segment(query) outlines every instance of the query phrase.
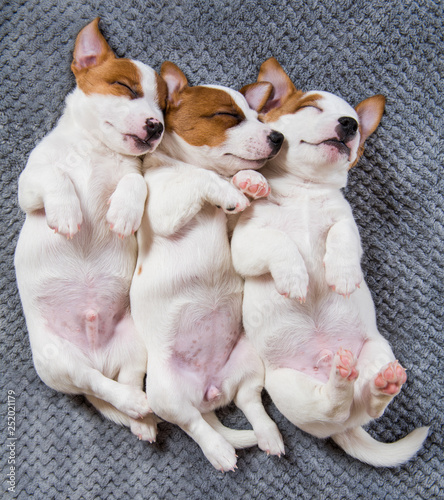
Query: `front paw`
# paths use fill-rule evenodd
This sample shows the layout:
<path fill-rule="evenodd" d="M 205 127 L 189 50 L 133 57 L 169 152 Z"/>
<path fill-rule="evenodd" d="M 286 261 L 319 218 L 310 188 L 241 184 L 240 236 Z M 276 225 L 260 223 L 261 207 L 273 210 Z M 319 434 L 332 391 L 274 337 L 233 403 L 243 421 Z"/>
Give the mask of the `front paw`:
<path fill-rule="evenodd" d="M 250 202 L 246 196 L 237 189 L 227 182 L 222 189 L 218 188 L 217 192 L 214 193 L 212 197 L 212 202 L 217 206 L 223 209 L 224 212 L 228 214 L 233 214 L 241 212 L 247 208 L 250 204 Z"/>
<path fill-rule="evenodd" d="M 348 261 L 326 255 L 324 259 L 325 276 L 327 284 L 337 293 L 345 297 L 349 297 L 359 286 L 363 279 L 361 268 L 359 262 Z"/>
<path fill-rule="evenodd" d="M 245 194 L 253 199 L 257 199 L 268 196 L 270 192 L 271 188 L 269 186 L 267 181 L 263 175 L 256 171 L 252 170 L 242 170 L 235 175 L 231 180 L 232 184 Z"/>
<path fill-rule="evenodd" d="M 140 227 L 141 222 L 145 207 L 140 201 L 130 195 L 125 195 L 123 196 L 121 192 L 114 192 L 109 201 L 109 208 L 106 215 L 106 219 L 110 226 L 111 230 L 119 235 L 119 237 L 123 238 L 132 234 Z"/>
<path fill-rule="evenodd" d="M 274 265 L 271 270 L 271 273 L 274 280 L 277 291 L 285 297 L 298 300 L 301 304 L 305 302 L 309 283 L 309 277 L 304 263 L 304 262 L 284 265 Z"/>
<path fill-rule="evenodd" d="M 83 220 L 83 217 L 79 200 L 75 195 L 65 197 L 53 196 L 45 198 L 45 210 L 47 225 L 56 232 L 71 238 L 79 231 Z"/>

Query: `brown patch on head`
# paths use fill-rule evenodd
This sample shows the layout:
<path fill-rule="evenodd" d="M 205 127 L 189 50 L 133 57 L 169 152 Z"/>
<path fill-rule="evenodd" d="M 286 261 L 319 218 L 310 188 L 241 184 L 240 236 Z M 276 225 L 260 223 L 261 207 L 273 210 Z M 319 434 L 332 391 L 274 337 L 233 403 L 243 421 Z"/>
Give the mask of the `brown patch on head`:
<path fill-rule="evenodd" d="M 89 94 L 95 93 L 128 97 L 132 99 L 143 97 L 143 90 L 141 84 L 141 75 L 139 70 L 133 62 L 127 59 L 117 59 L 98 28 L 99 18 L 97 18 L 80 31 L 76 40 L 71 68 L 76 78 L 77 85 L 84 93 Z"/>
<path fill-rule="evenodd" d="M 282 115 L 293 114 L 306 107 L 314 107 L 321 110 L 322 108 L 319 101 L 323 98 L 320 94 L 307 94 L 299 90 L 286 97 L 279 107 L 271 109 L 268 113 L 261 115 L 262 122 L 273 122 L 279 119 Z"/>
<path fill-rule="evenodd" d="M 83 70 L 76 75 L 77 86 L 86 94 L 102 94 L 120 96 L 124 96 L 133 99 L 140 98 L 144 95 L 141 83 L 141 75 L 139 70 L 133 62 L 127 59 L 109 59 L 100 65 Z"/>
<path fill-rule="evenodd" d="M 226 139 L 227 130 L 239 124 L 245 117 L 244 113 L 228 93 L 222 90 L 200 86 L 192 87 L 186 86 L 179 95 L 178 104 L 168 102 L 165 118 L 166 130 L 175 132 L 179 135 L 188 143 L 194 146 L 206 146 L 214 147 L 223 143 Z"/>

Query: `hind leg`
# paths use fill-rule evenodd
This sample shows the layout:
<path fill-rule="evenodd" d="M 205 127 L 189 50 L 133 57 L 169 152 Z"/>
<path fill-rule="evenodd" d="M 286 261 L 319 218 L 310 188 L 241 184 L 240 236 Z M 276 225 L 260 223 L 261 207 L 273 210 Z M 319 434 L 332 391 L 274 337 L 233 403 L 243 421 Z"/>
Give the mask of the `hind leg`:
<path fill-rule="evenodd" d="M 350 351 L 340 349 L 334 357 L 329 379 L 325 384 L 291 368 L 266 369 L 265 387 L 281 413 L 293 423 L 307 432 L 319 437 L 329 437 L 338 424 L 345 422 L 350 414 L 354 391 L 354 383 L 358 375 L 356 367 L 356 359 Z"/>
<path fill-rule="evenodd" d="M 139 418 L 150 412 L 146 396 L 142 388 L 128 385 L 113 380 L 118 369 L 118 363 L 111 359 L 114 373 L 108 373 L 109 377 L 105 376 L 101 371 L 91 366 L 91 361 L 76 345 L 56 335 L 47 329 L 45 319 L 27 314 L 27 320 L 35 368 L 41 379 L 49 386 L 56 390 L 70 394 L 82 394 L 103 400 L 113 405 L 116 409 L 133 418 Z M 99 356 L 104 354 L 99 352 Z"/>
<path fill-rule="evenodd" d="M 364 344 L 358 360 L 358 366 L 360 370 L 361 376 L 356 396 L 361 401 L 370 417 L 375 418 L 381 416 L 387 406 L 391 401 L 399 392 L 407 377 L 404 369 L 395 359 L 392 351 L 386 340 L 378 334 Z"/>
<path fill-rule="evenodd" d="M 234 399 L 235 404 L 241 409 L 252 426 L 258 441 L 258 447 L 268 454 L 280 456 L 285 453 L 282 437 L 276 425 L 266 412 L 262 402 L 261 394 L 264 386 L 264 378 L 265 376 L 263 364 L 256 352 L 246 339 L 236 347 L 245 349 L 244 355 L 244 359 L 240 359 L 238 365 L 244 371 L 248 370 L 241 381 Z"/>

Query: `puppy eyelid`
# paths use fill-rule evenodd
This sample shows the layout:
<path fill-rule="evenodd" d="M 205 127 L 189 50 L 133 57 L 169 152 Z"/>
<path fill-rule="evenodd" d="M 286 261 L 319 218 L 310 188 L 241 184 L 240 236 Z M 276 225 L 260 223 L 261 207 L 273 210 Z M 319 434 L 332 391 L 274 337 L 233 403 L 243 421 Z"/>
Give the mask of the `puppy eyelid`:
<path fill-rule="evenodd" d="M 128 85 L 124 83 L 119 81 L 116 81 L 111 84 L 113 85 L 119 85 L 124 87 L 131 92 L 134 98 L 138 98 L 139 96 L 136 91 L 135 91 Z"/>
<path fill-rule="evenodd" d="M 312 104 L 306 104 L 308 105 L 304 105 L 300 107 L 297 111 L 301 110 L 305 108 L 310 108 L 310 107 L 322 112 L 323 110 L 319 106 Z"/>
<path fill-rule="evenodd" d="M 234 113 L 226 112 L 217 112 L 212 115 L 211 114 L 211 119 L 212 117 L 221 116 L 229 116 L 234 118 L 238 120 L 241 120 L 241 118 L 238 114 Z"/>

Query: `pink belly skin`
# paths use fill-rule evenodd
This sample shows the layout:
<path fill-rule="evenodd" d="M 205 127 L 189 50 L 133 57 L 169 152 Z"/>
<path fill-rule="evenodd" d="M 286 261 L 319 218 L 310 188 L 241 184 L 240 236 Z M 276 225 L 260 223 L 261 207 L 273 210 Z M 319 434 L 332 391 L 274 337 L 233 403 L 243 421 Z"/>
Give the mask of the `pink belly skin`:
<path fill-rule="evenodd" d="M 68 340 L 86 353 L 105 349 L 113 338 L 116 326 L 128 312 L 128 298 L 124 291 L 121 280 L 115 278 L 85 277 L 74 281 L 49 283 L 44 294 L 40 295 L 38 302 L 47 324 L 48 329 L 56 335 Z"/>
<path fill-rule="evenodd" d="M 200 387 L 203 394 L 203 400 L 211 402 L 219 399 L 222 395 L 222 383 L 225 376 L 224 369 L 229 361 L 242 334 L 240 317 L 235 308 L 225 306 L 209 311 L 200 311 L 189 305 L 181 313 L 181 319 L 175 342 L 171 359 L 172 367 L 190 382 Z"/>
<path fill-rule="evenodd" d="M 331 337 L 323 336 L 318 334 L 309 342 L 302 346 L 291 355 L 282 358 L 279 363 L 279 367 L 284 368 L 291 368 L 319 380 L 323 382 L 327 382 L 329 377 L 333 359 L 336 353 L 341 347 L 350 351 L 357 357 L 358 357 L 364 344 L 365 339 L 360 335 L 346 335 L 342 337 Z"/>

